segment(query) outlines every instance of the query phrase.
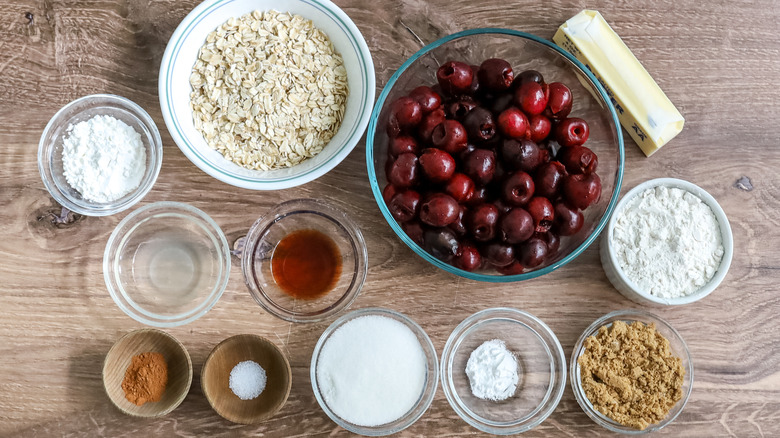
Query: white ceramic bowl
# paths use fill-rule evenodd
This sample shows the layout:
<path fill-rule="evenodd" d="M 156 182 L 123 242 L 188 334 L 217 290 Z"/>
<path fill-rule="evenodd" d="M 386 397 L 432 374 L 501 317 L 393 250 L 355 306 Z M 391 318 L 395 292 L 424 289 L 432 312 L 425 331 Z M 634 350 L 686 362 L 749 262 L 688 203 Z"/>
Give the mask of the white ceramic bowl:
<path fill-rule="evenodd" d="M 620 293 L 631 300 L 640 304 L 678 305 L 691 303 L 700 300 L 715 290 L 725 277 L 730 266 L 733 254 L 733 237 L 729 222 L 723 210 L 715 199 L 703 189 L 687 181 L 671 178 L 658 178 L 641 183 L 625 194 L 618 204 L 601 238 L 600 245 L 600 256 L 602 265 L 609 280 Z M 658 297 L 643 290 L 625 275 L 616 258 L 616 254 L 611 243 L 616 221 L 628 203 L 634 198 L 646 190 L 659 186 L 682 189 L 694 194 L 710 207 L 716 217 L 720 227 L 724 252 L 719 268 L 709 282 L 698 290 L 686 296 L 671 299 Z"/>
<path fill-rule="evenodd" d="M 185 17 L 170 38 L 161 63 L 158 85 L 158 90 L 164 121 L 173 139 L 184 154 L 199 168 L 216 179 L 235 186 L 258 190 L 274 190 L 297 186 L 318 178 L 336 166 L 349 154 L 361 138 L 370 118 L 375 92 L 375 72 L 369 49 L 359 30 L 344 12 L 328 0 L 290 0 L 284 1 L 258 0 L 206 0 Z M 348 76 L 349 94 L 343 121 L 338 132 L 319 154 L 291 168 L 269 171 L 250 170 L 234 164 L 209 147 L 201 134 L 194 126 L 190 101 L 191 88 L 189 80 L 198 53 L 207 35 L 231 17 L 239 17 L 256 10 L 275 10 L 300 15 L 313 21 L 314 25 L 326 33 L 337 51 L 342 55 Z"/>

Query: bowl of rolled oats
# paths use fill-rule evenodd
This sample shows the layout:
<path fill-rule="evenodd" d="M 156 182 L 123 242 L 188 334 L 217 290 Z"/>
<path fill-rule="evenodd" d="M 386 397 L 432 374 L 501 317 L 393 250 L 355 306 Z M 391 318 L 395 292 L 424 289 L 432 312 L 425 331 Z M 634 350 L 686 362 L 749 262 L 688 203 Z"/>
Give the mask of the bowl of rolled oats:
<path fill-rule="evenodd" d="M 185 156 L 204 172 L 223 182 L 248 189 L 273 190 L 298 186 L 322 176 L 338 164 L 352 151 L 366 129 L 374 102 L 375 82 L 373 62 L 364 38 L 346 14 L 329 0 L 300 0 L 281 2 L 262 0 L 206 0 L 194 9 L 180 24 L 169 41 L 161 64 L 158 86 L 163 119 L 172 137 Z"/>

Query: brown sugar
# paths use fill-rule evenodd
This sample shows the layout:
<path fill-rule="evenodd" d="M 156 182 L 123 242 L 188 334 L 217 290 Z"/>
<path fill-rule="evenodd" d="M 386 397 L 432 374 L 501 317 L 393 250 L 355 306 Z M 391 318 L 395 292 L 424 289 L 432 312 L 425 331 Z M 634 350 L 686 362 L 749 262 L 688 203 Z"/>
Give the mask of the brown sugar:
<path fill-rule="evenodd" d="M 128 401 L 140 406 L 147 402 L 156 402 L 160 400 L 165 390 L 168 380 L 168 373 L 167 364 L 162 354 L 154 352 L 148 352 L 134 356 L 129 367 L 127 368 L 124 379 L 122 383 L 122 388 Z"/>
<path fill-rule="evenodd" d="M 646 325 L 636 320 L 629 325 L 622 321 L 615 321 L 611 327 L 602 326 L 595 335 L 587 338 L 584 343 L 584 352 L 578 359 L 583 390 L 595 409 L 620 424 L 644 431 L 650 424 L 660 422 L 682 397 L 682 385 L 685 372 L 682 366 L 682 361 L 671 352 L 669 341 L 658 332 L 653 323 Z"/>

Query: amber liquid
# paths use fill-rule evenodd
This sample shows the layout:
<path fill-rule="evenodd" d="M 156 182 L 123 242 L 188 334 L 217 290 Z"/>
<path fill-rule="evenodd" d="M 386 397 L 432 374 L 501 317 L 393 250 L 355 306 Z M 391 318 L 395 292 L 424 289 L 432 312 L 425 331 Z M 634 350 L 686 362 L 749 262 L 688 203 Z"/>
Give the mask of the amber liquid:
<path fill-rule="evenodd" d="M 342 268 L 342 258 L 338 247 L 332 239 L 320 231 L 308 229 L 291 232 L 281 240 L 276 247 L 271 258 L 272 275 L 277 285 L 286 293 L 294 298 L 305 299 L 315 299 L 325 294 L 335 286 L 340 276 Z"/>

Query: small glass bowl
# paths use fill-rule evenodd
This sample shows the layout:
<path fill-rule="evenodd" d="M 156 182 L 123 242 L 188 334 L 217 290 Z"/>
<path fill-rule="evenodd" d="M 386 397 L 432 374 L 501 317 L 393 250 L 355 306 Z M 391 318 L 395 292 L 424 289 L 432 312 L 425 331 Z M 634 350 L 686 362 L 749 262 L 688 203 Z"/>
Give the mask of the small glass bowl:
<path fill-rule="evenodd" d="M 281 203 L 256 221 L 248 232 L 242 256 L 242 270 L 247 287 L 258 304 L 274 316 L 293 322 L 317 322 L 328 318 L 344 310 L 357 298 L 366 278 L 368 256 L 366 244 L 358 225 L 342 211 L 322 201 L 311 199 L 298 199 Z M 298 299 L 289 295 L 278 286 L 273 276 L 271 260 L 278 243 L 289 234 L 299 230 L 317 230 L 331 238 L 338 248 L 342 259 L 342 268 L 340 276 L 332 290 L 314 299 Z"/>
<path fill-rule="evenodd" d="M 443 390 L 450 405 L 464 421 L 483 432 L 499 435 L 509 435 L 525 432 L 539 425 L 554 411 L 562 396 L 566 381 L 566 363 L 562 348 L 556 336 L 546 324 L 529 313 L 511 308 L 491 308 L 473 314 L 460 323 L 451 334 L 442 353 L 440 369 Z M 509 350 L 515 354 L 518 362 L 518 373 L 520 377 L 515 394 L 506 400 L 496 402 L 477 398 L 472 393 L 468 376 L 465 371 L 470 354 L 483 343 L 494 339 L 503 340 Z"/>
<path fill-rule="evenodd" d="M 684 341 L 678 332 L 668 323 L 656 315 L 640 310 L 619 310 L 607 314 L 593 322 L 582 334 L 575 345 L 571 358 L 569 371 L 571 384 L 575 397 L 581 408 L 593 421 L 609 431 L 632 435 L 644 434 L 659 430 L 669 424 L 681 413 L 687 402 L 691 392 L 693 384 L 694 371 L 690 353 Z M 683 396 L 668 413 L 664 420 L 658 423 L 652 424 L 642 431 L 618 423 L 596 410 L 585 394 L 581 384 L 580 367 L 577 360 L 584 353 L 584 343 L 587 338 L 596 334 L 602 326 L 609 326 L 614 322 L 619 320 L 629 323 L 639 321 L 645 324 L 655 323 L 656 330 L 669 341 L 672 353 L 681 359 L 685 374 L 682 388 Z"/>
<path fill-rule="evenodd" d="M 38 153 L 38 166 L 44 185 L 53 198 L 62 206 L 76 213 L 91 216 L 107 216 L 126 210 L 139 202 L 151 189 L 159 174 L 162 162 L 162 143 L 158 129 L 153 120 L 145 110 L 133 102 L 123 97 L 106 94 L 95 94 L 76 99 L 65 106 L 54 115 L 45 128 L 40 139 Z M 88 120 L 97 115 L 106 115 L 111 116 L 127 124 L 140 134 L 146 151 L 146 171 L 138 187 L 126 195 L 115 201 L 106 203 L 99 203 L 84 199 L 80 193 L 69 185 L 64 175 L 62 158 L 63 152 L 63 142 L 69 126 Z"/>
<path fill-rule="evenodd" d="M 410 57 L 391 77 L 377 99 L 366 134 L 366 155 L 369 184 L 383 217 L 401 241 L 427 262 L 449 273 L 479 281 L 499 283 L 522 281 L 544 275 L 569 263 L 581 254 L 597 237 L 606 224 L 618 200 L 624 171 L 624 146 L 621 127 L 615 110 L 606 91 L 589 69 L 566 51 L 548 40 L 526 33 L 508 29 L 484 28 L 468 30 L 449 35 L 429 44 Z M 387 184 L 386 171 L 389 141 L 385 128 L 393 102 L 419 85 L 435 85 L 437 67 L 449 60 L 458 60 L 479 66 L 485 59 L 494 57 L 506 59 L 513 67 L 515 72 L 533 69 L 540 71 L 548 82 L 563 82 L 570 88 L 574 97 L 571 116 L 586 119 L 589 124 L 589 137 L 586 145 L 598 155 L 598 173 L 602 186 L 601 198 L 584 211 L 584 226 L 575 235 L 562 237 L 557 255 L 546 260 L 540 265 L 517 275 L 502 275 L 488 269 L 471 272 L 457 268 L 435 257 L 410 238 L 392 215 L 385 202 L 382 193 Z"/>
<path fill-rule="evenodd" d="M 310 378 L 315 398 L 328 417 L 341 427 L 351 432 L 366 436 L 384 436 L 399 432 L 407 428 L 417 421 L 429 408 L 436 392 L 438 381 L 438 361 L 436 351 L 430 339 L 424 330 L 416 323 L 408 317 L 398 312 L 382 308 L 365 308 L 350 312 L 340 317 L 327 328 L 320 337 L 313 351 L 310 368 Z M 407 326 L 416 336 L 426 357 L 427 368 L 423 390 L 415 406 L 403 416 L 395 421 L 382 425 L 371 427 L 356 425 L 341 418 L 330 409 L 322 396 L 317 378 L 317 369 L 319 356 L 323 347 L 332 334 L 348 322 L 357 318 L 370 315 L 387 317 L 400 322 Z"/>
<path fill-rule="evenodd" d="M 103 262 L 104 277 L 109 293 L 117 305 L 129 316 L 142 323 L 159 327 L 174 327 L 194 321 L 208 312 L 221 297 L 227 285 L 231 265 L 229 247 L 224 234 L 217 224 L 201 210 L 186 204 L 174 202 L 157 202 L 135 210 L 119 223 L 111 235 L 106 246 Z"/>

